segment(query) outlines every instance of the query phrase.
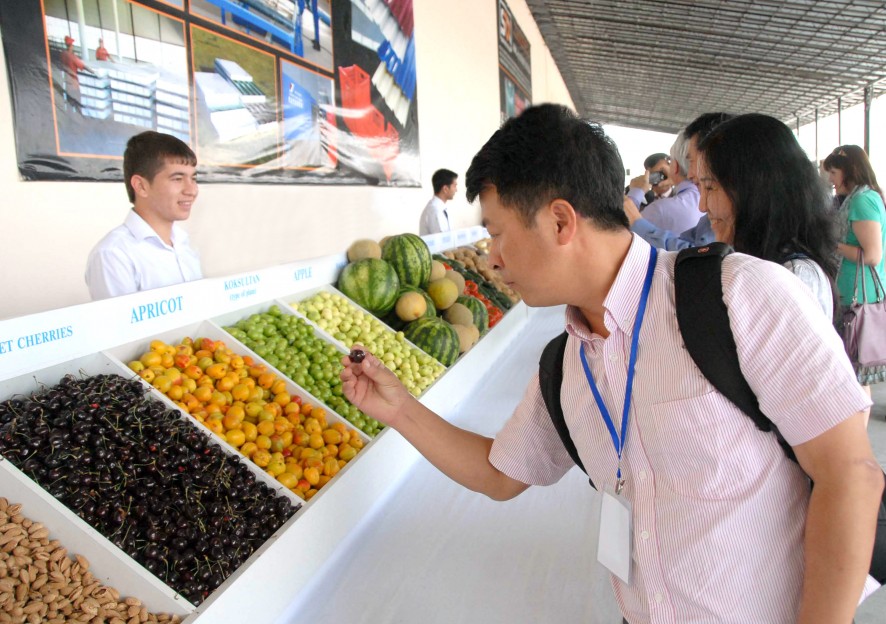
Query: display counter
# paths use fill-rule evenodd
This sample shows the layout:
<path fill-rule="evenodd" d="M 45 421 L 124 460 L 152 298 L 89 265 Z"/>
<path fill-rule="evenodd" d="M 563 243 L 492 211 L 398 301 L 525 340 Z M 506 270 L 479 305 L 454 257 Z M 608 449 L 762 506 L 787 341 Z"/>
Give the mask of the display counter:
<path fill-rule="evenodd" d="M 151 610 L 176 614 L 188 622 L 273 622 L 286 610 L 373 509 L 380 508 L 419 456 L 396 432 L 384 430 L 367 444 L 360 454 L 315 495 L 217 589 L 196 607 L 165 585 L 34 484 L 6 460 L 0 460 L 0 494 L 24 505 L 25 515 L 50 527 L 50 537 L 59 537 L 72 552 L 82 552 L 92 563 L 91 571 L 99 581 L 142 599 Z M 265 302 L 284 298 L 332 283 L 346 260 L 343 254 L 223 278 L 209 279 L 23 317 L 0 321 L 0 400 L 59 380 L 66 373 L 127 372 L 122 362 L 151 338 L 201 330 L 209 319 L 231 317 Z M 492 363 L 503 357 L 513 338 L 527 320 L 527 308 L 519 303 L 487 334 L 420 397 L 423 404 L 443 414 L 451 413 L 453 399 L 469 392 Z M 485 237 L 485 229 L 473 228 L 424 238 L 434 253 Z"/>
<path fill-rule="evenodd" d="M 299 624 L 443 621 L 455 623 L 565 622 L 620 623 L 607 575 L 594 561 L 595 507 L 599 500 L 579 470 L 572 470 L 554 487 L 532 488 L 512 501 L 497 503 L 454 484 L 430 465 L 397 433 L 387 429 L 368 442 L 362 451 L 273 535 L 209 597 L 196 607 L 149 573 L 6 461 L 0 458 L 0 495 L 24 505 L 24 514 L 45 524 L 70 550 L 86 556 L 97 579 L 127 595 L 137 596 L 151 610 L 175 614 L 188 623 L 241 622 Z M 211 320 L 234 319 L 268 301 L 289 300 L 332 283 L 345 258 L 341 255 L 188 284 L 0 322 L 0 401 L 37 383 L 70 372 L 94 373 L 125 370 L 122 363 L 153 337 L 221 331 Z M 492 437 L 512 411 L 535 368 L 543 345 L 563 328 L 563 308 L 532 310 L 520 303 L 420 397 L 421 402 L 453 423 Z M 434 253 L 484 237 L 486 232 L 479 228 L 425 238 Z M 882 588 L 859 607 L 858 624 L 881 622 L 886 596 Z M 258 469 L 258 479 L 276 485 Z"/>

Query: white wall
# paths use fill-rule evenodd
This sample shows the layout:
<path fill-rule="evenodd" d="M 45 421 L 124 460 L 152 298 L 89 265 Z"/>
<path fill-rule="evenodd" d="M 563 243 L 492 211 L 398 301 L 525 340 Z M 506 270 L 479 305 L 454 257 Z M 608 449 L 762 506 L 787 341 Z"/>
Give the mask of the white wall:
<path fill-rule="evenodd" d="M 419 129 L 423 189 L 324 186 L 203 184 L 193 214 L 185 226 L 202 256 L 205 276 L 215 277 L 291 261 L 340 253 L 356 238 L 374 238 L 405 231 L 417 232 L 419 214 L 431 194 L 430 174 L 442 166 L 464 174 L 473 155 L 498 126 L 500 118 L 497 55 L 496 2 L 470 0 L 414 0 L 417 66 Z M 129 207 L 122 183 L 55 182 L 24 182 L 19 177 L 12 129 L 13 123 L 5 57 L 0 49 L 0 226 L 3 236 L 0 246 L 0 286 L 0 320 L 89 301 L 83 277 L 87 254 L 96 241 L 122 221 Z M 524 0 L 509 0 L 509 5 L 532 45 L 533 99 L 536 103 L 548 101 L 574 105 Z M 479 223 L 479 207 L 469 205 L 460 193 L 449 212 L 455 229 Z"/>

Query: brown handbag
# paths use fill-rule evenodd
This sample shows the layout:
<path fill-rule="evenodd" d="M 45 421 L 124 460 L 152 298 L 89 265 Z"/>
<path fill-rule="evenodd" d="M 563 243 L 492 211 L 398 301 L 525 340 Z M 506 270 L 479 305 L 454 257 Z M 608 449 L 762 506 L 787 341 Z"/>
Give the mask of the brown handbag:
<path fill-rule="evenodd" d="M 853 363 L 864 367 L 886 365 L 886 297 L 878 274 L 874 267 L 869 267 L 873 278 L 877 302 L 867 303 L 866 284 L 862 274 L 865 268 L 863 250 L 859 248 L 857 258 L 854 290 L 852 302 L 842 315 L 842 335 L 847 354 Z M 860 274 L 862 277 L 861 281 L 862 301 L 858 301 L 859 281 Z"/>

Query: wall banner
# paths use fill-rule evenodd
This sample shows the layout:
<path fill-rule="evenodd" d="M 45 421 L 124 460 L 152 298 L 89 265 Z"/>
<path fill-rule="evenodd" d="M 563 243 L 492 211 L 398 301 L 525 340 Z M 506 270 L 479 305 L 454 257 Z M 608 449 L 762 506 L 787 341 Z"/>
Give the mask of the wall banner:
<path fill-rule="evenodd" d="M 412 0 L 35 0 L 0 3 L 0 25 L 10 84 L 19 170 L 25 180 L 69 180 L 122 181 L 122 155 L 128 138 L 147 129 L 177 135 L 196 151 L 201 182 L 353 184 L 416 187 L 421 186 Z"/>
<path fill-rule="evenodd" d="M 530 43 L 522 30 L 517 23 L 505 0 L 498 0 L 498 35 L 500 87 L 500 107 L 502 123 L 509 118 L 518 115 L 532 103 Z"/>

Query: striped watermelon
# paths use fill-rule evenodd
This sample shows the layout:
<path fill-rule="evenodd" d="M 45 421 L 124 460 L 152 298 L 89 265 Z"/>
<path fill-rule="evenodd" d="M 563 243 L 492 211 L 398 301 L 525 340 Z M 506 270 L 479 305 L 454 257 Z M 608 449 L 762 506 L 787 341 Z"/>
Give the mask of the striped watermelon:
<path fill-rule="evenodd" d="M 383 260 L 366 258 L 346 265 L 339 276 L 338 287 L 341 292 L 367 310 L 377 316 L 382 316 L 391 310 L 395 305 L 399 292 L 399 279 L 392 266 Z"/>
<path fill-rule="evenodd" d="M 484 304 L 478 298 L 468 295 L 458 296 L 456 301 L 467 307 L 472 312 L 474 324 L 482 335 L 489 329 L 489 318 L 488 311 Z"/>
<path fill-rule="evenodd" d="M 427 285 L 430 279 L 431 267 L 431 254 L 427 245 L 418 235 L 406 233 L 390 237 L 385 243 L 382 249 L 382 258 L 393 266 L 400 280 L 401 286 L 408 286 L 423 287 Z"/>
<path fill-rule="evenodd" d="M 448 323 L 436 317 L 423 317 L 409 323 L 404 330 L 405 338 L 436 359 L 445 366 L 450 366 L 454 364 L 459 354 L 459 337 L 454 328 Z"/>

